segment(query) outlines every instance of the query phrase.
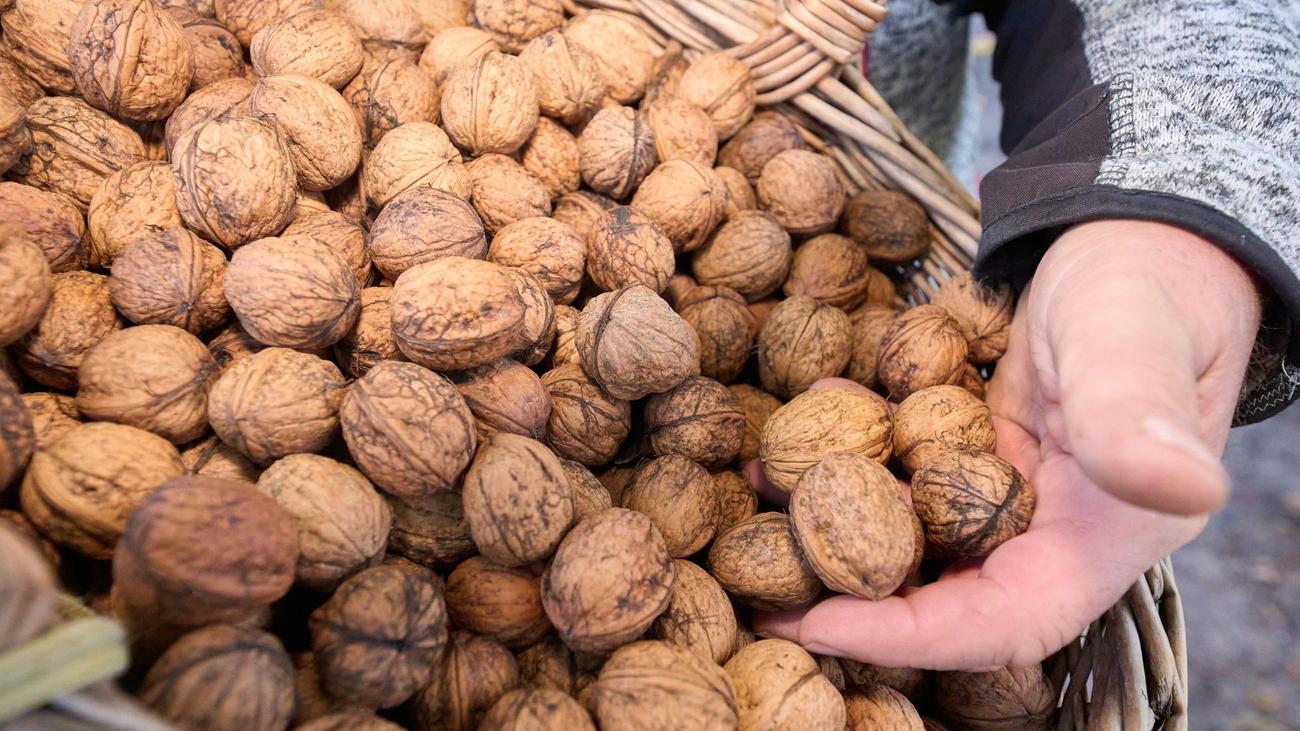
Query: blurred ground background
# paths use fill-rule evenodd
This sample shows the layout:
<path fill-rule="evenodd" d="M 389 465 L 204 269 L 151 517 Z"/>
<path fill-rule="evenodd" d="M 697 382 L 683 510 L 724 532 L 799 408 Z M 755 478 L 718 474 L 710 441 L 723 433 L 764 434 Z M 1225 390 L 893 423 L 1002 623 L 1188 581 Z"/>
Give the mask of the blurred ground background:
<path fill-rule="evenodd" d="M 1203 534 L 1174 557 L 1176 581 L 1182 594 L 1187 623 L 1192 731 L 1300 731 L 1300 405 L 1264 423 L 1235 429 L 1224 457 L 1235 484 L 1232 500 L 1224 511 L 1213 518 Z M 973 29 L 972 49 L 977 61 L 972 71 L 977 105 L 982 119 L 981 136 L 969 185 L 1004 159 L 997 142 L 1001 111 L 989 66 L 994 39 L 977 20 Z"/>

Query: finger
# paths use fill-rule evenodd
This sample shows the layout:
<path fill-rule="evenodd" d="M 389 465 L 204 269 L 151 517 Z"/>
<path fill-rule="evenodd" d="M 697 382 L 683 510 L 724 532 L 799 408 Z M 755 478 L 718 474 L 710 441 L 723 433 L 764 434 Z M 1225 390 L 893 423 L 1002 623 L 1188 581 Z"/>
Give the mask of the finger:
<path fill-rule="evenodd" d="M 784 508 L 788 505 L 790 494 L 783 491 L 770 483 L 767 479 L 760 459 L 754 459 L 745 464 L 743 474 L 751 486 L 761 499 Z"/>

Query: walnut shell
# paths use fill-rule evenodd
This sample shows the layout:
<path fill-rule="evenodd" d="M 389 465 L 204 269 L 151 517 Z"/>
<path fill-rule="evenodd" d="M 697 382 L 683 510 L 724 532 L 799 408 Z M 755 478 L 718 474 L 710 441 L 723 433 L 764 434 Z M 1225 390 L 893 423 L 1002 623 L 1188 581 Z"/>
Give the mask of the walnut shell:
<path fill-rule="evenodd" d="M 252 39 L 249 51 L 253 68 L 259 77 L 288 74 L 312 77 L 340 90 L 361 71 L 365 55 L 361 42 L 350 22 L 338 14 L 323 9 L 307 9 L 290 15 L 282 16 L 256 33 Z"/>
<path fill-rule="evenodd" d="M 32 136 L 32 152 L 22 158 L 10 169 L 9 174 L 14 180 L 45 190 L 65 194 L 83 211 L 107 176 L 122 168 L 147 159 L 144 144 L 135 131 L 75 97 L 45 97 L 26 107 L 27 124 Z"/>
<path fill-rule="evenodd" d="M 476 156 L 488 153 L 513 153 L 521 147 L 533 133 L 539 114 L 537 90 L 531 71 L 516 58 L 493 50 L 477 59 L 455 68 L 448 74 L 441 99 L 441 114 L 443 127 L 454 142 Z"/>
<path fill-rule="evenodd" d="M 471 192 L 470 178 L 459 153 L 443 131 L 432 122 L 418 121 L 405 124 L 392 130 L 377 144 L 367 160 L 364 169 L 366 194 L 374 205 L 383 208 L 401 194 L 416 188 L 425 186 L 449 193 L 464 201 L 469 199 Z"/>
<path fill-rule="evenodd" d="M 0 174 L 4 173 L 22 157 L 30 152 L 32 147 L 32 136 L 27 126 L 24 107 L 6 95 L 0 95 Z"/>
<path fill-rule="evenodd" d="M 0 23 L 5 28 L 0 43 L 0 54 L 9 58 L 30 78 L 53 93 L 65 95 L 77 91 L 70 71 L 69 50 L 71 43 L 71 28 L 85 0 L 10 0 L 0 5 Z"/>
<path fill-rule="evenodd" d="M 327 211 L 297 218 L 282 232 L 284 237 L 306 236 L 327 247 L 345 261 L 354 273 L 359 288 L 366 288 L 372 277 L 372 263 L 365 230 L 356 222 L 343 214 Z"/>
<path fill-rule="evenodd" d="M 378 2 L 371 0 L 329 0 L 326 6 L 347 18 L 355 27 L 368 53 L 373 56 L 406 58 L 415 61 L 423 46 L 429 39 L 425 34 L 423 20 L 419 7 L 422 3 L 417 0 L 385 0 Z"/>
<path fill-rule="evenodd" d="M 717 505 L 712 479 L 704 468 L 687 458 L 679 455 L 668 455 L 651 460 L 637 468 L 621 497 L 621 506 L 646 514 L 662 536 L 669 555 L 675 558 L 683 558 L 694 554 L 704 548 L 713 538 L 717 520 Z"/>
<path fill-rule="evenodd" d="M 186 96 L 194 73 L 193 53 L 185 31 L 153 0 L 90 0 L 85 3 L 70 27 L 70 38 L 77 40 L 69 44 L 68 53 L 71 72 L 81 96 L 93 105 L 119 118 L 135 120 L 156 120 L 166 118 Z"/>
<path fill-rule="evenodd" d="M 568 225 L 546 217 L 532 217 L 521 219 L 502 228 L 493 237 L 487 256 L 488 260 L 507 267 L 515 267 L 531 273 L 540 280 L 556 304 L 567 304 L 575 300 L 580 288 L 585 266 L 585 247 L 583 239 Z"/>
<path fill-rule="evenodd" d="M 731 601 L 721 586 L 706 571 L 690 561 L 675 558 L 676 579 L 668 606 L 652 625 L 650 632 L 651 636 L 676 644 L 707 660 L 721 664 L 730 657 L 736 645 L 738 625 Z"/>
<path fill-rule="evenodd" d="M 473 413 L 480 432 L 502 431 L 539 440 L 545 437 L 547 423 L 551 410 L 551 401 L 541 380 L 531 369 L 514 360 L 503 359 L 463 372 L 457 378 L 457 388 Z"/>
<path fill-rule="evenodd" d="M 17 63 L 7 55 L 5 39 L 0 39 L 0 88 L 4 88 L 4 95 L 12 105 L 21 110 L 46 94 L 43 88 Z M 74 16 L 78 9 L 71 12 Z M 6 37 L 11 36 L 6 32 Z"/>
<path fill-rule="evenodd" d="M 499 154 L 487 154 L 472 161 L 466 165 L 471 187 L 471 202 L 483 220 L 488 231 L 494 233 L 509 224 L 525 218 L 550 215 L 551 209 L 550 194 L 542 181 L 527 172 L 524 167 L 510 158 Z"/>
<path fill-rule="evenodd" d="M 572 651 L 555 635 L 551 634 L 541 641 L 519 652 L 516 657 L 521 680 L 521 687 L 525 689 L 548 689 L 558 691 L 569 697 L 574 691 L 574 659 Z"/>
<path fill-rule="evenodd" d="M 193 75 L 188 89 L 190 93 L 225 79 L 245 77 L 247 70 L 238 39 L 223 25 L 210 16 L 202 16 L 185 7 L 164 6 L 170 16 L 180 27 L 190 47 L 193 59 Z"/>
<path fill-rule="evenodd" d="M 439 88 L 444 88 L 448 78 L 453 70 L 462 65 L 474 62 L 488 53 L 501 50 L 494 38 L 486 32 L 478 28 L 467 26 L 457 26 L 444 29 L 433 37 L 422 52 L 418 63 L 419 67 L 434 79 Z"/>
<path fill-rule="evenodd" d="M 403 727 L 378 717 L 365 709 L 353 708 L 323 716 L 319 716 L 308 722 L 294 727 L 295 731 L 402 731 Z"/>
<path fill-rule="evenodd" d="M 764 611 L 774 611 L 806 606 L 816 598 L 822 589 L 822 583 L 812 568 L 799 545 L 789 518 L 783 513 L 763 512 L 743 520 L 717 536 L 708 554 L 707 565 L 710 574 L 740 603 Z"/>
<path fill-rule="evenodd" d="M 587 271 L 593 282 L 607 292 L 639 283 L 657 293 L 665 288 L 675 268 L 674 252 L 672 242 L 657 224 L 637 210 L 627 206 L 618 206 L 598 215 L 586 233 Z"/>
<path fill-rule="evenodd" d="M 577 323 L 580 318 L 580 311 L 573 307 L 566 305 L 556 305 L 556 335 L 550 356 L 552 367 L 557 368 L 568 363 L 579 364 L 580 360 L 576 346 L 576 331 Z"/>
<path fill-rule="evenodd" d="M 617 200 L 626 199 L 643 181 L 655 166 L 654 135 L 641 113 L 629 107 L 614 106 L 600 110 L 586 125 L 578 138 L 581 174 L 584 181 L 594 190 Z"/>
<path fill-rule="evenodd" d="M 306 235 L 261 239 L 238 249 L 231 258 L 225 274 L 223 289 L 227 300 L 242 326 L 259 341 L 267 345 L 307 349 L 325 348 L 339 341 L 352 327 L 358 315 L 360 292 L 356 277 L 348 263 L 329 247 Z"/>
<path fill-rule="evenodd" d="M 757 496 L 745 477 L 741 473 L 733 471 L 725 471 L 712 474 L 714 482 L 717 505 L 717 533 L 721 533 L 757 513 Z"/>
<path fill-rule="evenodd" d="M 597 719 L 602 729 L 617 730 L 686 728 L 716 731 L 736 728 L 737 708 L 735 687 L 728 675 L 709 659 L 702 658 L 685 648 L 664 641 L 640 641 L 617 650 L 604 665 L 593 687 Z"/>
<path fill-rule="evenodd" d="M 215 118 L 192 127 L 178 137 L 172 149 L 172 167 L 179 211 L 187 226 L 209 240 L 231 249 L 281 231 L 292 218 L 297 189 L 292 151 L 278 131 L 270 123 L 249 117 Z"/>
<path fill-rule="evenodd" d="M 611 10 L 598 9 L 582 13 L 568 21 L 562 32 L 569 42 L 578 46 L 595 57 L 609 96 L 621 104 L 629 104 L 636 101 L 644 92 L 652 75 L 655 58 L 659 52 L 657 45 L 644 28 L 639 17 Z"/>
<path fill-rule="evenodd" d="M 447 570 L 475 554 L 475 549 L 463 511 L 461 495 L 450 491 L 434 491 L 406 499 L 389 499 L 395 521 L 389 537 L 389 550 L 422 565 L 440 570 Z"/>
<path fill-rule="evenodd" d="M 61 435 L 81 424 L 80 416 L 74 397 L 52 392 L 28 392 L 21 395 L 31 422 L 35 448 L 46 449 Z M 22 432 L 21 425 L 15 428 Z M 16 460 L 20 463 L 26 460 Z"/>
<path fill-rule="evenodd" d="M 251 336 L 236 322 L 228 325 L 210 339 L 208 347 L 223 373 L 233 364 L 267 348 Z"/>
<path fill-rule="evenodd" d="M 605 93 L 605 84 L 599 60 L 578 44 L 570 42 L 562 32 L 549 31 L 528 42 L 518 57 L 533 74 L 537 88 L 540 113 L 568 125 L 578 124 L 588 119 L 599 109 Z"/>
<path fill-rule="evenodd" d="M 727 192 L 726 217 L 730 219 L 735 217 L 742 211 L 757 209 L 757 202 L 754 191 L 742 173 L 732 168 L 724 166 L 718 166 L 713 169 L 726 186 Z"/>
<path fill-rule="evenodd" d="M 566 693 L 554 689 L 544 688 L 540 689 L 517 689 L 509 692 L 499 698 L 483 718 L 478 728 L 483 731 L 547 731 L 551 729 L 563 729 L 567 731 L 596 731 L 588 712 L 575 700 Z"/>
<path fill-rule="evenodd" d="M 354 468 L 328 458 L 312 454 L 295 454 L 279 459 L 262 472 L 257 481 L 258 489 L 270 496 L 292 516 L 297 527 L 300 550 L 294 577 L 299 584 L 319 590 L 330 589 L 351 574 L 379 562 L 384 553 L 392 520 L 391 509 L 366 478 Z"/>
<path fill-rule="evenodd" d="M 213 435 L 196 443 L 181 452 L 181 458 L 186 467 L 188 473 L 246 481 L 255 483 L 260 475 L 261 470 L 236 450 Z"/>
<path fill-rule="evenodd" d="M 616 207 L 617 203 L 609 198 L 582 190 L 563 195 L 555 202 L 553 218 L 572 227 L 584 240 L 595 222 L 602 213 Z"/>
<path fill-rule="evenodd" d="M 846 658 L 839 658 L 839 662 L 849 684 L 858 688 L 864 688 L 879 685 L 888 687 L 906 696 L 912 696 L 926 677 L 925 671 L 912 668 L 895 668 L 866 664 Z"/>
<path fill-rule="evenodd" d="M 184 224 L 177 209 L 174 185 L 169 164 L 150 160 L 123 168 L 109 176 L 91 199 L 88 215 L 89 248 L 88 253 L 89 265 L 98 268 L 108 268 L 123 249 L 134 240 L 158 231 L 183 228 Z"/>
<path fill-rule="evenodd" d="M 1051 720 L 1056 708 L 1057 692 L 1052 683 L 1038 665 L 1022 668 L 1004 668 L 992 671 L 974 673 L 952 672 L 939 673 L 937 677 L 936 706 L 945 718 L 960 726 L 978 731 L 1008 731 L 1013 728 L 1028 731 L 1044 731 L 1051 727 Z"/>
<path fill-rule="evenodd" d="M 554 304 L 541 281 L 531 273 L 518 269 L 509 269 L 518 291 L 520 299 L 525 308 L 524 324 L 512 357 L 526 365 L 535 365 L 541 362 L 550 350 L 556 333 L 556 328 Z"/>
<path fill-rule="evenodd" d="M 561 543 L 542 581 L 542 600 L 546 613 L 567 645 L 580 652 L 601 652 L 610 650 L 640 636 L 669 603 L 676 572 L 659 531 L 647 516 L 631 510 L 612 508 L 583 520 L 574 527 Z"/>
<path fill-rule="evenodd" d="M 274 731 L 288 727 L 294 706 L 294 672 L 292 662 L 276 636 L 254 628 L 225 624 L 197 629 L 183 636 L 164 652 L 146 674 L 139 691 L 140 699 L 168 721 L 184 728 L 206 731 L 237 728 L 252 731 Z"/>
<path fill-rule="evenodd" d="M 48 262 L 50 271 L 56 274 L 80 269 L 86 264 L 86 247 L 83 242 L 85 223 L 81 211 L 68 196 L 15 182 L 0 182 L 0 220 L 25 232 L 25 238 L 37 247 Z"/>
<path fill-rule="evenodd" d="M 363 130 L 363 139 L 367 145 L 373 146 L 382 141 L 389 131 L 406 124 L 421 122 L 437 123 L 440 118 L 440 91 L 431 77 L 412 60 L 404 57 L 386 58 L 371 57 L 354 80 L 343 89 L 344 98 L 351 104 Z"/>
<path fill-rule="evenodd" d="M 838 731 L 845 728 L 846 714 L 844 700 L 832 683 L 820 673 L 817 661 L 798 645 L 784 640 L 768 639 L 759 641 L 742 649 L 726 663 L 725 669 L 735 684 L 740 731 L 782 728 L 797 728 L 812 731 Z"/>
<path fill-rule="evenodd" d="M 804 555 L 817 574 L 830 590 L 879 601 L 892 594 L 907 578 L 918 551 L 913 512 L 902 498 L 897 481 L 887 469 L 871 458 L 855 453 L 836 453 L 828 455 L 801 475 L 790 501 L 791 520 Z"/>
<path fill-rule="evenodd" d="M 431 0 L 417 4 L 416 9 L 421 21 L 425 34 L 431 39 L 444 30 L 449 28 L 465 26 L 468 14 L 472 0 Z"/>
<path fill-rule="evenodd" d="M 476 547 L 483 556 L 500 565 L 510 567 L 521 566 L 549 557 L 574 521 L 572 493 L 567 476 L 553 452 L 536 440 L 504 432 L 497 432 L 486 437 L 465 474 L 461 490 L 465 512 Z"/>
<path fill-rule="evenodd" d="M 672 390 L 650 397 L 645 406 L 645 420 L 651 448 L 656 455 L 676 454 L 684 456 L 709 468 L 717 468 L 733 462 L 743 441 L 744 413 L 734 395 L 718 381 L 700 376 L 690 376 Z"/>
<path fill-rule="evenodd" d="M 999 545 L 1024 532 L 1029 526 L 1036 504 L 1036 493 L 1031 484 L 1010 463 L 990 454 L 968 451 L 951 450 L 938 453 L 912 474 L 912 502 L 924 528 L 926 541 L 940 556 L 981 557 L 988 555 Z"/>
<path fill-rule="evenodd" d="M 811 235 L 831 231 L 845 206 L 846 193 L 843 184 L 837 176 L 836 165 L 830 158 L 808 150 L 794 149 L 779 153 L 765 164 L 756 186 L 757 198 L 763 209 L 769 212 L 792 234 Z"/>
<path fill-rule="evenodd" d="M 342 368 L 354 377 L 361 377 L 382 361 L 405 360 L 392 336 L 390 306 L 392 287 L 367 287 L 360 292 L 360 311 L 354 327 L 335 345 L 335 352 Z"/>
<path fill-rule="evenodd" d="M 862 455 L 882 464 L 886 463 L 891 455 L 892 423 L 885 404 L 881 398 L 873 393 L 850 388 L 830 387 L 809 391 L 795 398 L 771 414 L 763 428 L 760 440 L 760 452 L 765 474 L 772 485 L 784 491 L 793 491 L 802 474 L 832 452 L 844 452 Z"/>
<path fill-rule="evenodd" d="M 572 363 L 558 366 L 541 377 L 552 402 L 551 414 L 547 424 L 546 442 L 561 456 L 588 466 L 602 465 L 614 458 L 631 428 L 631 410 L 629 402 L 612 396 L 588 376 L 578 364 Z"/>
<path fill-rule="evenodd" d="M 214 431 L 219 437 L 255 462 L 264 465 L 289 454 L 318 451 L 329 443 L 339 423 L 339 406 L 345 391 L 346 381 L 333 363 L 309 354 L 281 348 L 268 348 L 231 364 L 211 388 L 208 397 L 208 417 Z"/>
<path fill-rule="evenodd" d="M 344 182 L 357 167 L 361 160 L 362 139 L 352 108 L 334 88 L 323 82 L 307 76 L 279 75 L 264 77 L 257 82 L 248 99 L 250 113 L 274 126 L 287 144 L 300 188 L 310 191 L 319 191 L 333 188 Z"/>
<path fill-rule="evenodd" d="M 130 516 L 113 558 L 115 589 L 130 612 L 180 626 L 196 626 L 216 622 L 235 621 L 283 597 L 292 584 L 299 543 L 291 516 L 249 483 L 213 477 L 183 476 L 164 481 Z"/>
<path fill-rule="evenodd" d="M 846 717 L 846 731 L 870 731 L 883 728 L 896 729 L 903 731 L 926 731 L 918 711 L 905 696 L 897 691 L 884 685 L 875 684 L 863 687 L 845 695 Z"/>
<path fill-rule="evenodd" d="M 403 353 L 414 362 L 436 370 L 459 370 L 486 364 L 514 352 L 524 327 L 525 308 L 510 270 L 488 262 L 456 256 L 446 256 L 414 266 L 403 273 L 395 284 L 391 305 L 394 336 Z"/>
<path fill-rule="evenodd" d="M 250 47 L 253 38 L 259 31 L 280 19 L 303 11 L 320 7 L 320 0 L 213 0 L 214 13 L 217 20 L 229 29 L 244 47 Z"/>
<path fill-rule="evenodd" d="M 447 578 L 446 599 L 449 616 L 455 626 L 493 638 L 511 648 L 527 647 L 541 640 L 551 628 L 541 604 L 539 578 L 526 569 L 500 566 L 481 556 L 468 559 L 455 568 Z"/>
<path fill-rule="evenodd" d="M 964 376 L 968 349 L 967 341 L 956 323 L 943 308 L 933 305 L 921 305 L 900 314 L 881 339 L 877 376 L 881 386 L 892 400 L 902 400 L 919 390 L 937 385 L 959 383 Z"/>
<path fill-rule="evenodd" d="M 12 346 L 15 359 L 24 372 L 35 381 L 57 389 L 72 390 L 76 388 L 78 370 L 87 352 L 109 334 L 124 326 L 111 304 L 107 276 L 83 271 L 72 271 L 51 275 L 49 301 L 35 326 Z"/>
<path fill-rule="evenodd" d="M 953 277 L 943 284 L 932 299 L 932 303 L 947 310 L 968 342 L 969 357 L 972 362 L 982 364 L 993 363 L 1006 352 L 1014 308 L 1011 286 L 1004 283 L 997 287 L 987 286 L 976 281 L 970 272 L 964 272 Z"/>
<path fill-rule="evenodd" d="M 652 393 L 662 393 L 675 387 L 699 368 L 698 341 L 688 324 L 651 290 L 639 283 L 592 298 L 582 312 L 578 325 L 576 341 L 583 369 L 610 394 L 617 398 L 635 400 Z"/>
<path fill-rule="evenodd" d="M 691 161 L 678 159 L 665 162 L 654 169 L 637 190 L 631 202 L 632 206 L 655 222 L 673 243 L 676 252 L 687 252 L 698 249 L 725 217 L 726 188 L 711 168 Z"/>
<path fill-rule="evenodd" d="M 728 387 L 736 398 L 745 418 L 745 428 L 741 447 L 738 454 L 738 461 L 743 464 L 759 457 L 760 451 L 760 437 L 767 421 L 774 412 L 781 407 L 781 401 L 767 392 L 747 384 L 734 384 Z"/>
<path fill-rule="evenodd" d="M 674 96 L 659 97 L 643 107 L 646 123 L 653 133 L 657 160 L 661 163 L 679 159 L 689 161 L 711 169 L 718 152 L 718 138 L 708 114 L 698 107 L 682 98 Z"/>
<path fill-rule="evenodd" d="M 992 453 L 997 441 L 990 409 L 979 399 L 960 386 L 940 385 L 916 391 L 902 402 L 894 412 L 893 451 L 907 469 L 913 472 L 943 452 L 953 448 Z"/>
<path fill-rule="evenodd" d="M 402 703 L 424 685 L 432 667 L 442 660 L 449 640 L 441 581 L 385 564 L 364 570 L 341 584 L 330 599 L 310 614 L 309 624 L 313 653 L 326 692 L 346 702 L 369 708 L 388 708 Z"/>
<path fill-rule="evenodd" d="M 351 454 L 363 472 L 380 487 L 394 495 L 412 499 L 424 494 L 453 488 L 473 455 L 476 441 L 471 413 L 459 393 L 445 378 L 411 363 L 388 361 L 377 365 L 352 385 L 340 411 L 343 434 Z"/>
<path fill-rule="evenodd" d="M 778 289 L 790 271 L 793 257 L 790 236 L 773 215 L 759 211 L 740 211 L 723 224 L 693 257 L 692 270 L 701 285 L 728 287 L 738 292 L 749 302 L 760 300 Z"/>
<path fill-rule="evenodd" d="M 906 194 L 888 190 L 863 190 L 851 197 L 845 206 L 842 226 L 845 233 L 866 247 L 869 257 L 891 262 L 909 262 L 924 255 L 930 248 L 931 238 L 928 219 L 924 209 Z"/>
<path fill-rule="evenodd" d="M 495 640 L 461 631 L 452 632 L 445 660 L 431 675 L 431 681 L 412 700 L 414 727 L 422 731 L 471 731 L 477 728 L 479 720 L 498 699 L 519 686 L 519 674 L 516 662 L 509 650 Z"/>
<path fill-rule="evenodd" d="M 695 288 L 681 298 L 676 307 L 679 314 L 695 331 L 700 341 L 700 368 L 701 374 L 725 384 L 737 379 L 747 362 L 757 334 L 757 324 L 741 296 L 731 288 L 706 286 Z"/>
<path fill-rule="evenodd" d="M 574 461 L 561 459 L 561 465 L 568 479 L 569 485 L 573 493 L 575 516 L 575 522 L 588 516 L 596 514 L 613 506 L 613 500 L 607 489 L 586 467 Z"/>
<path fill-rule="evenodd" d="M 7 225 L 0 224 L 0 278 L 5 284 L 0 290 L 0 347 L 8 346 L 36 326 L 51 298 L 52 285 L 50 267 L 41 250 L 21 231 Z"/>
<path fill-rule="evenodd" d="M 218 366 L 203 343 L 187 331 L 168 325 L 140 325 L 111 333 L 87 352 L 78 371 L 77 407 L 86 418 L 97 421 L 112 421 L 147 430 L 178 444 L 189 442 L 203 435 L 207 429 L 207 393 L 218 374 Z"/>
<path fill-rule="evenodd" d="M 194 92 L 169 117 L 165 126 L 165 143 L 167 150 L 174 154 L 176 142 L 184 132 L 205 122 L 224 117 L 247 115 L 247 99 L 254 86 L 254 82 L 242 76 L 220 80 Z"/>
<path fill-rule="evenodd" d="M 807 296 L 797 295 L 780 302 L 772 310 L 757 336 L 757 354 L 760 377 L 764 389 L 784 398 L 790 398 L 803 393 L 818 379 L 840 375 L 849 362 L 851 349 L 851 324 L 847 315 L 839 308 L 820 303 Z"/>
<path fill-rule="evenodd" d="M 548 118 L 540 118 L 532 136 L 521 151 L 521 162 L 525 170 L 541 182 L 552 199 L 577 190 L 581 184 L 579 153 L 576 138 L 561 126 Z"/>
<path fill-rule="evenodd" d="M 489 248 L 482 219 L 465 200 L 435 187 L 422 186 L 412 188 L 394 198 L 377 217 L 371 229 L 369 248 L 376 268 L 387 278 L 397 280 L 410 268 L 445 257 L 483 258 Z"/>
<path fill-rule="evenodd" d="M 519 54 L 530 41 L 546 33 L 560 28 L 565 21 L 564 8 L 559 0 L 474 0 L 469 13 L 470 22 L 492 35 L 503 49 L 510 53 Z"/>
<path fill-rule="evenodd" d="M 712 121 L 718 139 L 725 140 L 730 138 L 749 122 L 755 111 L 757 94 L 748 65 L 725 52 L 714 52 L 702 56 L 688 67 L 682 76 L 678 92 L 682 98 L 706 112 Z"/>
<path fill-rule="evenodd" d="M 825 304 L 836 306 L 847 311 L 856 308 L 866 300 L 870 283 L 869 274 L 870 267 L 865 249 L 849 238 L 835 234 L 822 234 L 805 242 L 795 250 L 791 269 L 783 288 L 786 296 L 805 295 Z"/>
<path fill-rule="evenodd" d="M 718 164 L 739 171 L 751 185 L 756 184 L 766 163 L 782 152 L 793 149 L 802 150 L 808 148 L 797 126 L 784 114 L 773 111 L 764 111 L 758 113 L 727 142 L 718 153 Z"/>
<path fill-rule="evenodd" d="M 868 388 L 875 388 L 877 381 L 876 374 L 881 346 L 885 333 L 889 330 L 899 312 L 892 306 L 867 304 L 850 314 L 852 346 L 849 363 L 845 373 L 846 377 Z"/>

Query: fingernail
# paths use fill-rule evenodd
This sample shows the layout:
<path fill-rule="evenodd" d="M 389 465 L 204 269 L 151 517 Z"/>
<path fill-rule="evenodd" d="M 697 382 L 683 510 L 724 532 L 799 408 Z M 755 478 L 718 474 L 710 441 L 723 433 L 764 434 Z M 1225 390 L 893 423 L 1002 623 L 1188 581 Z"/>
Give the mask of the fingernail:
<path fill-rule="evenodd" d="M 765 639 L 769 639 L 773 637 L 773 634 L 769 631 L 765 629 L 761 628 L 755 628 L 753 633 L 757 636 Z"/>
<path fill-rule="evenodd" d="M 1146 434 L 1155 441 L 1178 450 L 1190 457 L 1201 462 L 1210 469 L 1221 472 L 1223 468 L 1219 459 L 1198 439 L 1184 429 L 1161 417 L 1151 416 L 1143 420 L 1142 427 Z"/>
<path fill-rule="evenodd" d="M 808 643 L 803 646 L 809 652 L 815 654 L 837 657 L 841 655 L 840 651 L 834 648 L 816 643 Z"/>

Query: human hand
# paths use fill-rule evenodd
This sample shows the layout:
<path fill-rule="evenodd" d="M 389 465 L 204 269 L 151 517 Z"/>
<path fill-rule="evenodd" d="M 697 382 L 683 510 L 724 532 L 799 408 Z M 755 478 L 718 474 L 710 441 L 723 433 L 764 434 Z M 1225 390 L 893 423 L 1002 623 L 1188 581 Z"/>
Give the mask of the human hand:
<path fill-rule="evenodd" d="M 1161 224 L 1132 221 L 1104 221 L 1074 226 L 1051 247 L 1021 298 L 1012 327 L 1009 347 L 988 387 L 988 399 L 998 436 L 997 454 L 1015 465 L 1037 489 L 1037 508 L 1027 532 L 1001 545 L 984 560 L 954 564 L 934 583 L 876 602 L 841 595 L 807 609 L 763 615 L 754 620 L 759 634 L 795 640 L 819 654 L 846 656 L 882 666 L 974 670 L 1034 664 L 1075 639 L 1089 623 L 1114 604 L 1146 569 L 1196 536 L 1228 495 L 1228 476 L 1219 462 L 1260 318 L 1259 296 L 1247 271 L 1211 243 L 1183 230 Z M 761 470 L 750 469 L 750 480 L 761 479 Z"/>

